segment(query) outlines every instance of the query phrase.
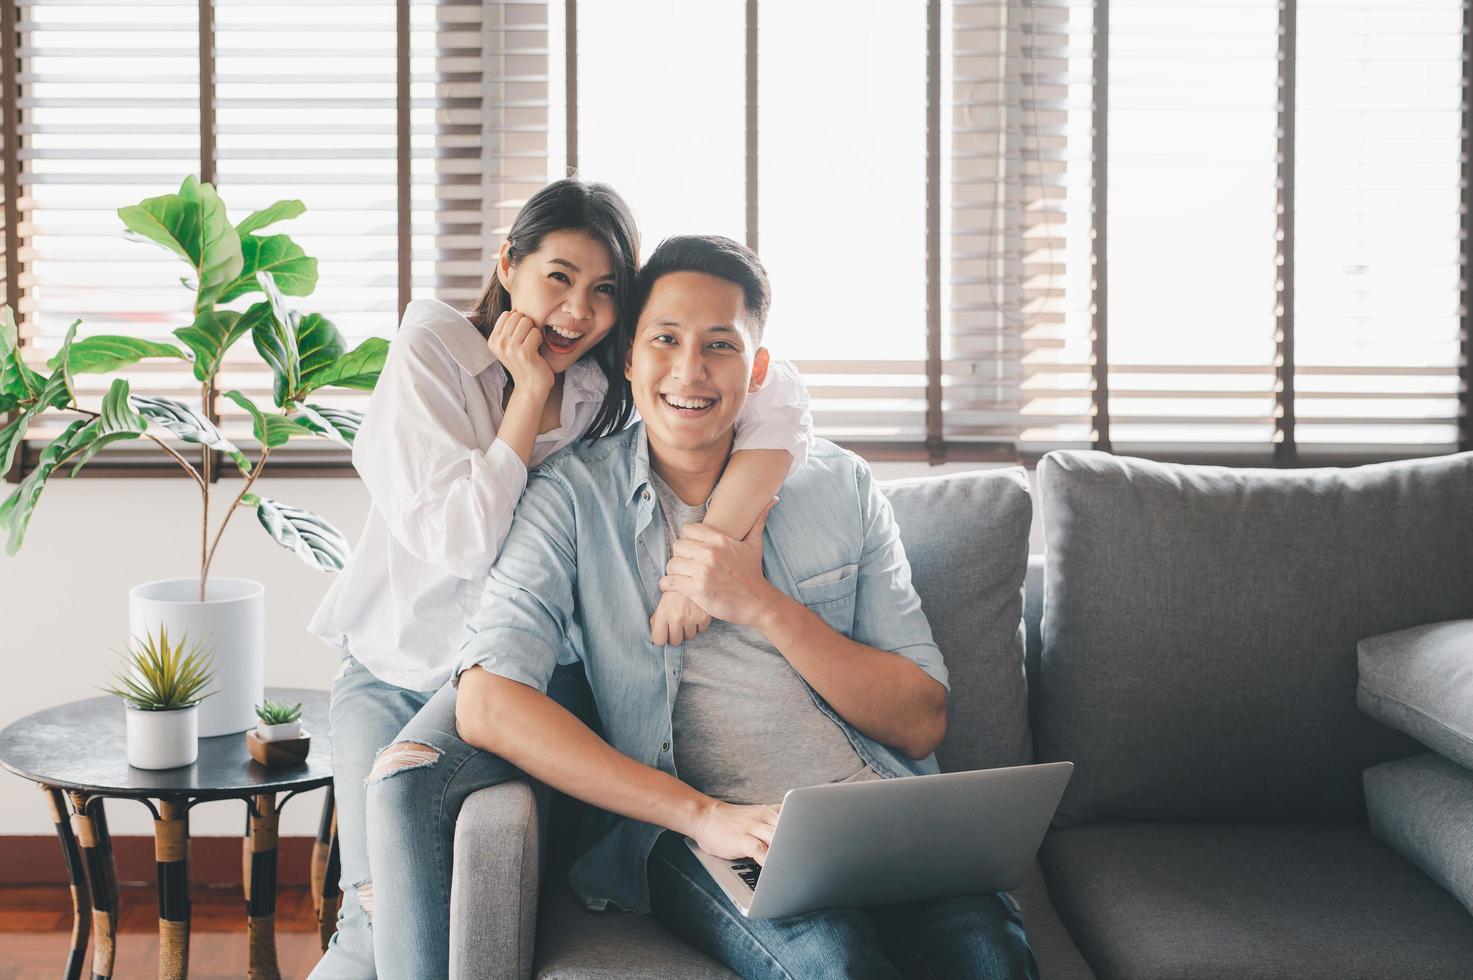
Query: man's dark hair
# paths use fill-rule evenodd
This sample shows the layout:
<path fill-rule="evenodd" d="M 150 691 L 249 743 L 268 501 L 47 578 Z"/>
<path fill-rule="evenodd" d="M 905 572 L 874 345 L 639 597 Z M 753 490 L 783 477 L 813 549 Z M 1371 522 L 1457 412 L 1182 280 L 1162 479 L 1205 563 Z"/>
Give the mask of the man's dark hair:
<path fill-rule="evenodd" d="M 661 242 L 639 273 L 631 315 L 622 319 L 632 327 L 636 322 L 656 282 L 664 275 L 680 272 L 701 273 L 736 284 L 742 289 L 750 328 L 755 340 L 760 342 L 771 300 L 770 284 L 765 270 L 755 253 L 740 243 L 722 236 L 674 236 Z"/>

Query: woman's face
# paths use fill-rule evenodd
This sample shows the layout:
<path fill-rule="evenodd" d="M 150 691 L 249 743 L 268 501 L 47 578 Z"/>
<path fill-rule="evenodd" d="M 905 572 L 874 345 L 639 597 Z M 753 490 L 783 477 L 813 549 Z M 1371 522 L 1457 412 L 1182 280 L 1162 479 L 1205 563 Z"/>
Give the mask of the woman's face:
<path fill-rule="evenodd" d="M 539 248 L 511 267 L 507 245 L 503 245 L 499 262 L 499 276 L 509 292 L 513 309 L 533 319 L 542 330 L 541 355 L 559 375 L 601 341 L 613 327 L 617 317 L 613 264 L 606 247 L 582 231 L 562 230 L 546 234 Z"/>

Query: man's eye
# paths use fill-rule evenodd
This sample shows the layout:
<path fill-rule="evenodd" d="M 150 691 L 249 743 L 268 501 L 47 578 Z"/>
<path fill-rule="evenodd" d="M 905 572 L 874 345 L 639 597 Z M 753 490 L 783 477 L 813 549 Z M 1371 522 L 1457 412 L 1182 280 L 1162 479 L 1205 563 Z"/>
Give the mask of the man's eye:
<path fill-rule="evenodd" d="M 719 349 L 733 351 L 738 350 L 735 346 L 729 342 L 723 341 L 715 341 L 711 346 Z"/>

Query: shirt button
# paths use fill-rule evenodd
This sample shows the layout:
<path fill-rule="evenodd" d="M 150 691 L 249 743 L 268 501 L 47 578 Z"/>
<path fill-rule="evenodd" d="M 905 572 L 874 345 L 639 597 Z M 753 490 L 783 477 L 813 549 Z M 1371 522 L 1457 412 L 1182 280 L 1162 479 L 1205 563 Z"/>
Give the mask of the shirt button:
<path fill-rule="evenodd" d="M 661 752 L 668 752 L 670 748 L 670 743 L 667 741 L 661 743 Z"/>
<path fill-rule="evenodd" d="M 649 490 L 642 491 L 641 498 L 647 501 L 650 497 Z"/>

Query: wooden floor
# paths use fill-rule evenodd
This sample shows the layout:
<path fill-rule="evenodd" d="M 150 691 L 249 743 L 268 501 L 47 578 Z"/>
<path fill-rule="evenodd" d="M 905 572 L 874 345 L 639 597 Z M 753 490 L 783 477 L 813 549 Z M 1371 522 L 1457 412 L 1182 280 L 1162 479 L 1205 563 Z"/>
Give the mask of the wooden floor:
<path fill-rule="evenodd" d="M 0 980 L 36 980 L 59 977 L 67 956 L 72 925 L 72 911 L 68 892 L 64 888 L 0 887 Z M 246 976 L 246 919 L 243 899 L 238 891 L 196 886 L 192 892 L 192 920 L 189 976 L 194 980 L 232 980 Z M 157 898 L 153 886 L 123 886 L 120 890 L 121 915 L 114 976 L 130 980 L 157 977 Z M 282 886 L 277 899 L 277 952 L 283 978 L 304 978 L 322 954 L 309 892 L 305 887 Z M 93 950 L 89 945 L 88 968 Z"/>

